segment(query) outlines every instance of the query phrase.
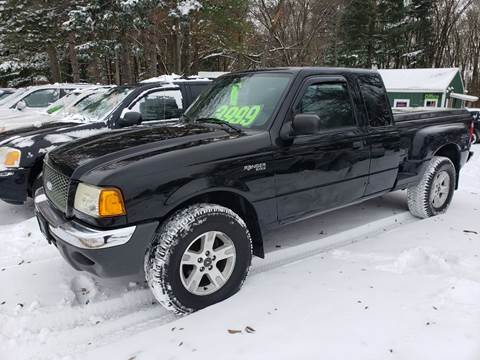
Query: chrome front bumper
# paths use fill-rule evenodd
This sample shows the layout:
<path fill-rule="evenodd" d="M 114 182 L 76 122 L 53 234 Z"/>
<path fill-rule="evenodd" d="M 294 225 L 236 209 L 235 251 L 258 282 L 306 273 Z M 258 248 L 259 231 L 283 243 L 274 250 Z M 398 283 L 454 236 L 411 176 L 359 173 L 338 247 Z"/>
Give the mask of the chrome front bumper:
<path fill-rule="evenodd" d="M 159 221 L 152 221 L 119 229 L 101 230 L 88 226 L 76 221 L 65 219 L 64 214 L 57 210 L 45 196 L 42 189 L 38 189 L 35 199 L 35 211 L 41 231 L 49 242 L 55 245 L 66 261 L 74 268 L 81 271 L 86 271 L 100 277 L 109 278 L 142 273 L 146 249 L 151 245 L 159 225 Z"/>
<path fill-rule="evenodd" d="M 42 231 L 46 237 L 52 236 L 80 249 L 103 249 L 123 245 L 127 243 L 132 237 L 136 229 L 136 225 L 123 228 L 110 230 L 99 230 L 86 226 L 75 221 L 67 221 L 58 213 L 53 209 L 42 189 L 39 189 L 35 197 L 35 207 L 40 226 Z M 44 219 L 46 223 L 42 225 Z"/>

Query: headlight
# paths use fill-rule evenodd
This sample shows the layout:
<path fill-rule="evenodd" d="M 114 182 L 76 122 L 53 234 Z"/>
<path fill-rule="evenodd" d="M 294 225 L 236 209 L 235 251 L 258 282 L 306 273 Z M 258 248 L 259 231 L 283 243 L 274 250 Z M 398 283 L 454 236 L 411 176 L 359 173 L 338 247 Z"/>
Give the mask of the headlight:
<path fill-rule="evenodd" d="M 17 149 L 6 147 L 1 147 L 0 150 L 0 167 L 14 168 L 18 168 L 20 164 L 21 156 L 21 151 Z"/>
<path fill-rule="evenodd" d="M 121 191 L 116 188 L 103 188 L 80 183 L 77 188 L 74 201 L 74 208 L 81 212 L 94 217 L 110 217 L 126 215 L 123 197 Z"/>

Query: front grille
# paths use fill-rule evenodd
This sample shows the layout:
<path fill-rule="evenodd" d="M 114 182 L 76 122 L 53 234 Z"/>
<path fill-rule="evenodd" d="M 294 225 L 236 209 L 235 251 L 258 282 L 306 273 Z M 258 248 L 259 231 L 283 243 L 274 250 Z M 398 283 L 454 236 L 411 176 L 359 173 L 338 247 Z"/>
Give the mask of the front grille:
<path fill-rule="evenodd" d="M 65 212 L 67 207 L 68 196 L 69 188 L 70 181 L 68 177 L 62 174 L 51 167 L 45 163 L 43 173 L 44 189 L 47 197 L 57 208 L 63 212 Z"/>

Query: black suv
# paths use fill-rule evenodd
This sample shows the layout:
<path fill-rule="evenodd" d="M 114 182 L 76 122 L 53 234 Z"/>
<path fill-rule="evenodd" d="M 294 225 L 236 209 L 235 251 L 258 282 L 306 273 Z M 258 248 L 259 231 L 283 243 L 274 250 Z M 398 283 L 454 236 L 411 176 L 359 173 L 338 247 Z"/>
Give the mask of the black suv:
<path fill-rule="evenodd" d="M 0 134 L 0 199 L 12 204 L 22 204 L 41 184 L 43 160 L 46 153 L 55 148 L 70 141 L 113 130 L 141 124 L 145 126 L 174 121 L 180 117 L 184 111 L 211 82 L 207 79 L 180 79 L 172 82 L 143 83 L 135 86 L 120 86 L 99 95 L 97 99 L 85 107 L 77 114 L 59 121 L 44 123 L 38 127 L 34 126 L 14 130 Z"/>

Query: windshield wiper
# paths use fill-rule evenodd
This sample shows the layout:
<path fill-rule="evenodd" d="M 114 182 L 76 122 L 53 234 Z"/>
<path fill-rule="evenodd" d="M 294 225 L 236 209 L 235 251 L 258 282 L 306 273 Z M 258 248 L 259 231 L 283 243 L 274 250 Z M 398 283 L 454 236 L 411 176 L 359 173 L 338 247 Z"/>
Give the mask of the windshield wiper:
<path fill-rule="evenodd" d="M 200 118 L 195 120 L 194 122 L 205 123 L 209 123 L 222 125 L 224 128 L 227 127 L 239 133 L 244 133 L 244 130 L 240 127 L 235 125 L 228 122 L 227 121 L 212 117 L 206 117 L 204 118 Z"/>

